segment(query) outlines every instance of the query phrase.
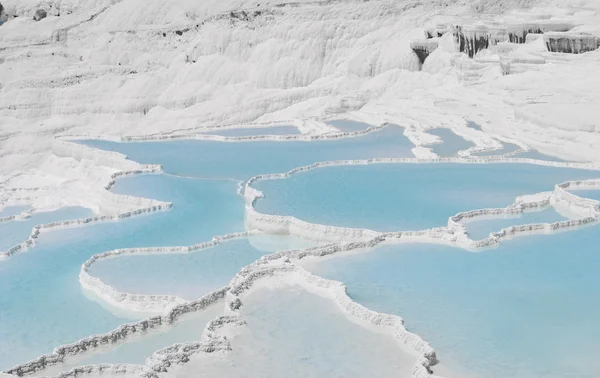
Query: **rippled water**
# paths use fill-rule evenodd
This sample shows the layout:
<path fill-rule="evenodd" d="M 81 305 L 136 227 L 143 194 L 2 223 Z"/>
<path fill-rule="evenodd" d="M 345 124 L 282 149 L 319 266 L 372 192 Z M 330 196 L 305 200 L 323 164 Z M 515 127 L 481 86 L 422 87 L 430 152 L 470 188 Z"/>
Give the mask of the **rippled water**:
<path fill-rule="evenodd" d="M 459 212 L 483 208 L 508 206 L 520 195 L 553 190 L 555 183 L 569 180 L 599 177 L 600 172 L 519 164 L 441 164 L 382 164 L 363 166 L 341 166 L 321 168 L 298 174 L 284 180 L 259 181 L 253 185 L 263 191 L 267 198 L 258 201 L 256 205 L 257 210 L 264 213 L 282 215 L 291 215 L 308 222 L 346 227 L 365 228 L 382 231 L 415 230 L 447 225 L 448 218 Z"/>
<path fill-rule="evenodd" d="M 345 282 L 352 298 L 374 310 L 403 316 L 408 329 L 422 336 L 434 346 L 442 362 L 454 372 L 452 376 L 472 378 L 562 378 L 569 377 L 590 378 L 597 377 L 599 365 L 596 353 L 600 331 L 597 320 L 600 316 L 600 255 L 597 247 L 600 240 L 600 228 L 596 226 L 558 234 L 519 238 L 505 243 L 496 249 L 473 253 L 446 246 L 423 244 L 403 244 L 382 246 L 369 253 L 348 254 L 324 260 L 307 260 L 304 265 L 314 274 Z"/>

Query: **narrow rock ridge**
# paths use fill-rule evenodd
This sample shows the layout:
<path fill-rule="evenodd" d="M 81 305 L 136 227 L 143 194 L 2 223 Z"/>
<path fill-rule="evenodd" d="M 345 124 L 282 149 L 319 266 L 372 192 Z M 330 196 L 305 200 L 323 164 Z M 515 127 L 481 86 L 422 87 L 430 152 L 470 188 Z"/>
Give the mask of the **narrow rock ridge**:
<path fill-rule="evenodd" d="M 209 306 L 223 299 L 229 287 L 225 287 L 208 294 L 197 300 L 175 306 L 167 314 L 160 316 L 154 316 L 135 323 L 125 324 L 120 326 L 111 332 L 100 335 L 94 335 L 71 344 L 67 344 L 56 348 L 52 354 L 42 356 L 29 362 L 14 367 L 6 371 L 6 373 L 15 375 L 20 377 L 41 371 L 50 366 L 60 364 L 68 357 L 79 355 L 102 346 L 114 344 L 122 341 L 130 337 L 159 327 L 171 325 L 182 315 L 203 310 Z"/>

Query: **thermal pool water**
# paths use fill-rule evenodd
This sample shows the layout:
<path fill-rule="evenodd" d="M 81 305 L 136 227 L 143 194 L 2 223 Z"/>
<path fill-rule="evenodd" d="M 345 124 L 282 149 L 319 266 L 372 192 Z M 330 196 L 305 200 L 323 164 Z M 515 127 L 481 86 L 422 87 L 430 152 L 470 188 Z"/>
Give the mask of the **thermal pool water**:
<path fill-rule="evenodd" d="M 441 371 L 464 377 L 592 377 L 598 368 L 591 351 L 600 331 L 595 325 L 600 305 L 595 299 L 600 291 L 595 250 L 600 232 L 594 226 L 571 232 L 520 238 L 505 242 L 496 249 L 474 253 L 453 247 L 422 243 L 381 246 L 368 253 L 341 253 L 330 258 L 300 260 L 312 273 L 348 284 L 350 297 L 373 310 L 403 316 L 408 328 L 432 344 L 442 362 Z M 94 140 L 82 141 L 85 145 L 123 153 L 137 162 L 163 165 L 165 174 L 119 178 L 113 192 L 173 202 L 173 209 L 128 219 L 42 233 L 31 251 L 19 252 L 0 265 L 0 369 L 6 369 L 52 351 L 55 347 L 95 334 L 110 332 L 122 324 L 146 318 L 150 313 L 116 308 L 77 285 L 81 265 L 93 255 L 118 248 L 192 245 L 210 241 L 213 237 L 246 231 L 244 199 L 238 192 L 241 183 L 258 174 L 283 172 L 320 161 L 380 158 L 412 158 L 413 145 L 403 134 L 403 128 L 392 125 L 366 135 L 337 140 L 241 140 L 237 142 L 187 141 L 118 143 Z M 444 163 L 389 163 L 320 168 L 292 175 L 288 179 L 252 182 L 266 197 L 255 202 L 256 210 L 267 214 L 291 215 L 308 222 L 381 231 L 420 230 L 447 225 L 448 217 L 462 211 L 511 205 L 517 196 L 552 190 L 556 184 L 569 180 L 600 178 L 598 171 L 514 163 L 474 164 Z M 345 313 L 331 300 L 294 285 L 259 285 L 244 295 L 240 314 L 248 325 L 232 327 L 232 352 L 193 356 L 190 363 L 169 370 L 164 376 L 315 377 L 410 377 L 416 361 L 391 337 Z M 267 254 L 283 250 L 309 247 L 314 244 L 291 236 L 258 235 L 238 237 L 191 253 L 132 254 L 97 260 L 87 271 L 118 291 L 136 294 L 171 294 L 191 301 L 228 284 L 240 269 Z M 152 352 L 178 342 L 198 341 L 207 322 L 224 313 L 223 300 L 180 319 L 171 327 L 162 327 L 68 359 L 64 363 L 38 372 L 36 376 L 56 374 L 81 365 L 101 363 L 143 364 Z M 476 240 L 509 225 L 557 221 L 575 216 L 562 209 L 547 208 L 513 218 L 480 219 L 465 223 L 470 236 Z M 467 147 L 443 133 L 440 155 L 453 155 Z M 0 226 L 21 227 L 4 233 L 10 236 L 26 228 L 21 221 L 10 221 Z M 87 216 L 87 211 L 65 209 L 64 219 Z M 344 129 L 344 121 L 331 122 L 343 131 L 359 131 L 358 122 Z M 596 199 L 597 191 L 576 191 Z M 40 222 L 38 213 L 25 222 Z"/>
<path fill-rule="evenodd" d="M 301 260 L 303 266 L 316 275 L 345 282 L 353 299 L 375 311 L 400 315 L 404 318 L 407 329 L 420 335 L 435 347 L 438 357 L 454 377 L 479 378 L 563 378 L 567 377 L 594 378 L 598 374 L 597 343 L 600 333 L 597 320 L 600 316 L 600 257 L 597 246 L 600 241 L 600 230 L 597 225 L 575 231 L 518 238 L 504 243 L 498 248 L 475 253 L 448 246 L 427 244 L 407 244 L 385 245 L 363 253 L 338 254 L 331 258 Z"/>
<path fill-rule="evenodd" d="M 253 187 L 262 191 L 266 198 L 256 201 L 256 209 L 263 214 L 290 215 L 307 222 L 344 227 L 363 228 L 379 231 L 420 230 L 447 225 L 448 218 L 460 212 L 485 208 L 505 207 L 511 204 L 517 196 L 553 190 L 555 184 L 570 180 L 595 178 L 599 176 L 597 171 L 581 170 L 512 163 L 496 164 L 471 164 L 434 163 L 430 164 L 383 164 L 324 167 L 296 174 L 286 179 L 254 182 Z"/>

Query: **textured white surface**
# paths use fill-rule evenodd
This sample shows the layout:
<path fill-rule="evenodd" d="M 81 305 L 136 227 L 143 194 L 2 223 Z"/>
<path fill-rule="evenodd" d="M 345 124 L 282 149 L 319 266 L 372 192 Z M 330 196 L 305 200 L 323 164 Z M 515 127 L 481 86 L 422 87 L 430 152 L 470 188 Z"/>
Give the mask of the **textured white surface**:
<path fill-rule="evenodd" d="M 99 194 L 116 171 L 131 170 L 134 163 L 100 153 L 78 151 L 52 138 L 71 135 L 108 138 L 156 136 L 169 132 L 190 135 L 202 128 L 255 123 L 292 122 L 313 136 L 331 130 L 321 120 L 343 115 L 377 125 L 387 122 L 401 124 L 416 132 L 433 127 L 450 127 L 460 132 L 471 119 L 482 126 L 479 138 L 489 147 L 497 143 L 490 135 L 509 138 L 545 153 L 569 159 L 600 162 L 600 136 L 594 110 L 598 108 L 599 88 L 590 77 L 597 77 L 600 52 L 556 60 L 533 71 L 502 77 L 499 65 L 476 71 L 454 63 L 452 38 L 439 37 L 439 46 L 419 72 L 419 60 L 410 48 L 410 40 L 422 38 L 424 28 L 453 22 L 543 24 L 559 20 L 577 25 L 574 32 L 599 32 L 599 4 L 595 1 L 534 1 L 392 0 L 323 2 L 225 1 L 159 0 L 4 0 L 9 19 L 0 31 L 0 207 L 20 200 L 37 208 L 83 205 L 101 214 L 115 213 L 115 208 Z M 518 46 L 533 54 L 544 54 L 543 42 Z M 38 23 L 29 17 L 38 8 L 47 9 L 49 16 Z M 20 190 L 45 187 L 44 191 L 29 191 L 23 201 Z M 537 6 L 527 11 L 508 12 L 512 7 Z M 432 157 L 425 149 L 416 147 L 417 156 Z M 462 78 L 479 78 L 476 85 L 466 85 Z"/>

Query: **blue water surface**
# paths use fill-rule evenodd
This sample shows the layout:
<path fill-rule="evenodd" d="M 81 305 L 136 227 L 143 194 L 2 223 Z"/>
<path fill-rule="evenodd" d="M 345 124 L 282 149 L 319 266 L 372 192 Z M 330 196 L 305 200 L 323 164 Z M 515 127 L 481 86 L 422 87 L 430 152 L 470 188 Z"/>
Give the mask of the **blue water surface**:
<path fill-rule="evenodd" d="M 476 240 L 487 238 L 491 232 L 496 232 L 511 226 L 540 223 L 552 223 L 568 219 L 558 213 L 554 208 L 550 207 L 549 208 L 539 211 L 526 212 L 516 217 L 505 217 L 484 219 L 469 221 L 466 225 L 469 236 L 471 239 Z"/>
<path fill-rule="evenodd" d="M 6 222 L 0 222 L 0 251 L 5 251 L 14 246 L 27 240 L 32 232 L 34 226 L 59 221 L 76 219 L 89 217 L 95 215 L 92 211 L 88 209 L 80 207 L 65 207 L 54 211 L 34 213 L 31 217 L 21 220 L 14 220 Z"/>
<path fill-rule="evenodd" d="M 284 172 L 297 167 L 320 161 L 354 159 L 362 159 L 378 157 L 415 157 L 410 150 L 415 147 L 403 134 L 403 128 L 390 126 L 384 129 L 361 137 L 323 141 L 268 141 L 224 142 L 191 140 L 162 142 L 120 143 L 95 140 L 81 141 L 86 145 L 112 151 L 116 151 L 126 154 L 130 159 L 143 163 L 161 164 L 166 172 L 177 175 L 210 178 L 232 178 L 244 180 L 259 174 Z"/>
<path fill-rule="evenodd" d="M 208 322 L 224 314 L 224 302 L 217 302 L 206 309 L 181 316 L 171 325 L 150 330 L 130 337 L 118 343 L 103 346 L 80 355 L 66 358 L 63 363 L 49 367 L 36 373 L 32 377 L 42 377 L 55 376 L 76 367 L 97 364 L 134 364 L 143 365 L 147 359 L 155 352 L 177 343 L 186 343 L 199 341 Z"/>
<path fill-rule="evenodd" d="M 475 146 L 475 144 L 459 136 L 451 130 L 446 128 L 439 128 L 426 131 L 429 134 L 436 135 L 442 139 L 442 143 L 427 145 L 434 153 L 441 157 L 446 157 L 457 156 L 458 152 Z"/>
<path fill-rule="evenodd" d="M 1 210 L 0 211 L 0 218 L 16 215 L 18 215 L 27 210 L 31 208 L 30 206 L 8 206 Z"/>
<path fill-rule="evenodd" d="M 106 283 L 120 291 L 141 294 L 163 294 L 176 295 L 185 299 L 192 300 L 199 298 L 208 293 L 228 285 L 230 281 L 242 268 L 263 256 L 280 250 L 306 248 L 314 244 L 291 236 L 261 235 L 227 241 L 213 247 L 185 254 L 133 255 L 120 256 L 116 258 L 99 261 L 90 268 L 90 274 L 101 279 Z"/>
<path fill-rule="evenodd" d="M 285 286 L 276 288 L 258 288 L 242 298 L 243 305 L 240 311 L 247 325 L 236 331 L 234 336 L 228 337 L 233 350 L 225 354 L 194 355 L 190 362 L 169 372 L 169 376 L 207 378 L 225 377 L 246 378 L 318 378 L 331 377 L 358 378 L 411 377 L 415 358 L 403 352 L 396 341 L 390 335 L 373 332 L 350 320 L 329 297 L 323 298 L 296 286 Z"/>
<path fill-rule="evenodd" d="M 576 190 L 572 191 L 572 193 L 578 196 L 595 200 L 600 201 L 600 189 L 595 189 L 597 190 Z"/>
<path fill-rule="evenodd" d="M 119 222 L 102 223 L 83 227 L 60 230 L 42 234 L 36 247 L 27 252 L 15 254 L 12 258 L 0 263 L 0 362 L 0 369 L 5 369 L 52 351 L 54 347 L 94 334 L 110 331 L 130 319 L 114 315 L 83 295 L 77 280 L 81 264 L 94 254 L 117 248 L 180 245 L 185 245 L 208 241 L 214 236 L 245 230 L 243 199 L 236 193 L 237 183 L 232 181 L 215 181 L 181 178 L 165 175 L 149 175 L 119 179 L 114 192 L 172 201 L 175 207 L 170 211 L 135 217 Z"/>
<path fill-rule="evenodd" d="M 415 230 L 447 225 L 448 218 L 459 212 L 492 207 L 504 207 L 512 204 L 517 196 L 553 190 L 555 184 L 571 179 L 582 179 L 600 177 L 600 172 L 539 166 L 526 164 L 459 164 L 436 163 L 432 164 L 379 164 L 356 166 L 337 166 L 316 169 L 298 174 L 283 180 L 258 181 L 253 185 L 267 196 L 255 202 L 258 212 L 280 215 L 291 215 L 308 222 L 346 227 L 365 228 L 382 231 Z"/>
<path fill-rule="evenodd" d="M 305 265 L 314 274 L 347 283 L 351 298 L 374 310 L 403 316 L 408 329 L 424 337 L 435 348 L 442 363 L 459 377 L 474 378 L 593 378 L 598 376 L 598 351 L 600 305 L 600 254 L 597 246 L 600 241 L 600 229 L 596 226 L 571 232 L 518 238 L 505 243 L 496 249 L 473 253 L 447 246 L 423 244 L 403 244 L 382 246 L 368 253 L 342 255 L 326 260 L 305 261 Z"/>

